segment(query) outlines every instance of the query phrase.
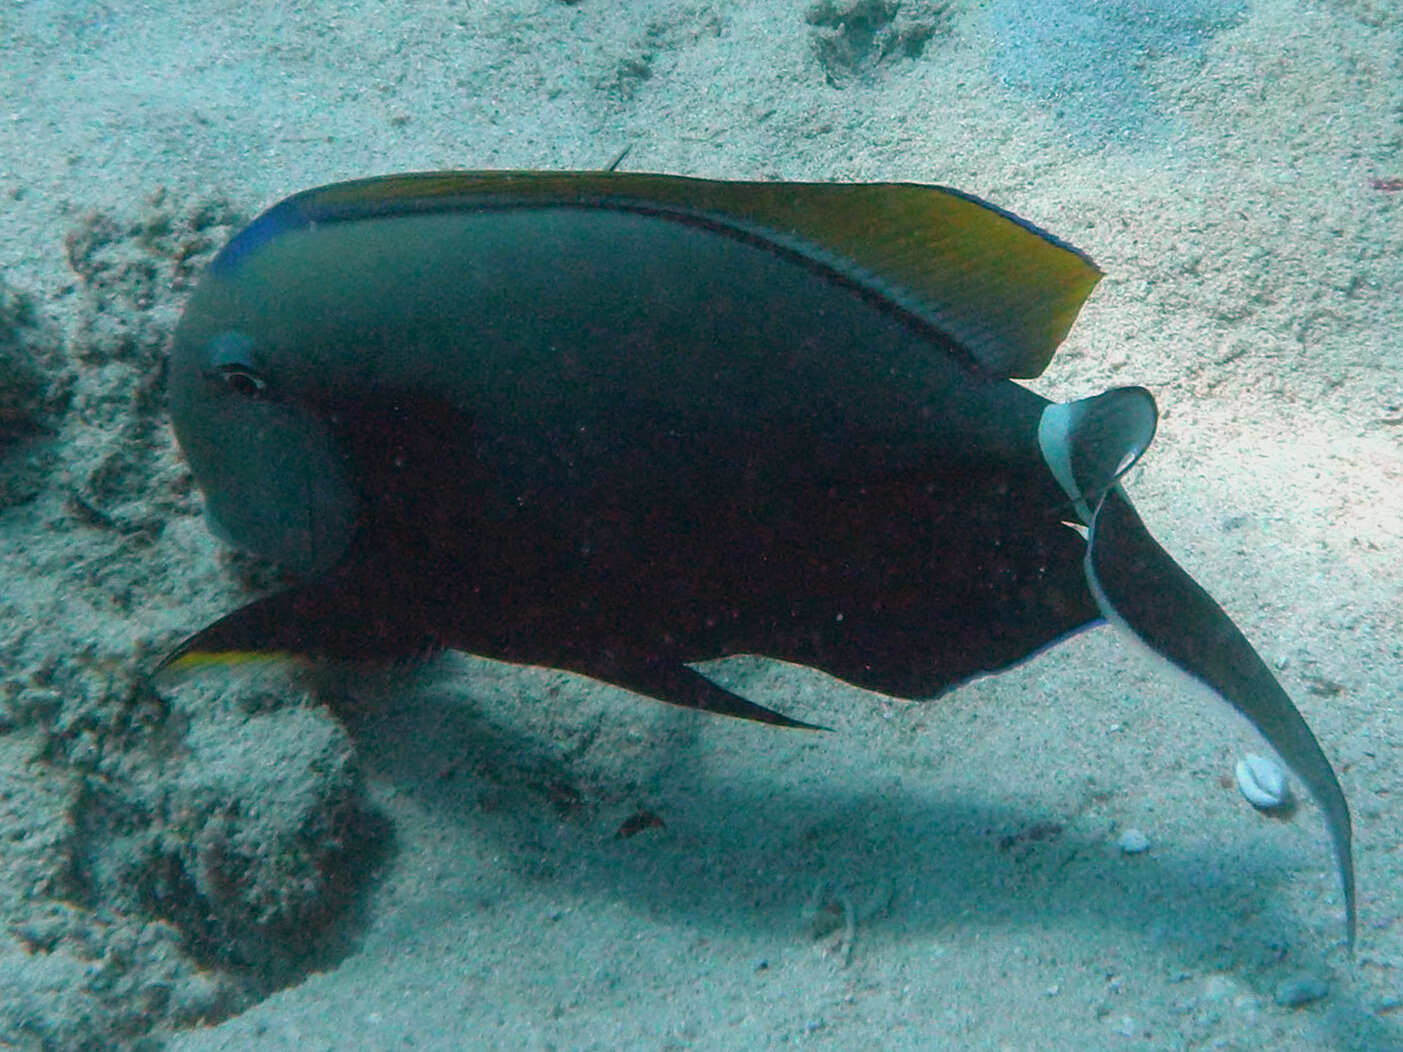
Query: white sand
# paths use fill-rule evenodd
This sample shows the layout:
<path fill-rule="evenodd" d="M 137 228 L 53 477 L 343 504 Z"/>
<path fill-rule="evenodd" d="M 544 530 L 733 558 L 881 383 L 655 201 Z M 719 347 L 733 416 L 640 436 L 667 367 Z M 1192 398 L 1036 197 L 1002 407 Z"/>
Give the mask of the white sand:
<path fill-rule="evenodd" d="M 1074 398 L 1120 382 L 1151 386 L 1164 413 L 1158 440 L 1128 486 L 1151 530 L 1229 611 L 1280 675 L 1333 761 L 1354 807 L 1362 931 L 1354 964 L 1343 954 L 1341 897 L 1318 813 L 1304 805 L 1288 823 L 1263 819 L 1225 781 L 1253 737 L 1102 628 L 932 705 L 890 703 L 802 670 L 738 660 L 721 671 L 757 700 L 838 730 L 820 737 L 682 713 L 571 677 L 455 658 L 352 729 L 372 806 L 392 824 L 394 848 L 345 929 L 352 941 L 319 970 L 218 1025 L 177 1034 L 172 1049 L 633 1048 L 1403 1048 L 1403 716 L 1403 194 L 1372 189 L 1371 179 L 1403 176 L 1403 14 L 1392 0 L 1262 1 L 1198 55 L 1146 60 L 1166 124 L 1145 138 L 1096 147 L 1076 139 L 1038 101 L 1006 93 L 987 74 L 987 14 L 975 5 L 905 5 L 938 29 L 919 57 L 893 58 L 836 87 L 825 81 L 803 2 L 745 5 L 541 0 L 471 3 L 251 5 L 214 0 L 162 7 L 7 0 L 0 21 L 0 263 L 8 286 L 30 292 L 79 354 L 94 330 L 62 242 L 93 207 L 130 216 L 159 185 L 178 203 L 227 195 L 246 216 L 292 190 L 348 176 L 434 167 L 601 167 L 630 145 L 625 167 L 715 176 L 938 181 L 982 194 L 1087 250 L 1108 273 L 1039 391 Z M 234 578 L 188 515 L 136 552 L 73 520 L 62 502 L 91 461 L 66 453 L 38 503 L 2 510 L 11 674 L 26 677 L 45 653 L 67 662 L 85 640 L 133 668 L 149 667 L 151 653 L 236 602 Z M 61 1017 L 73 1003 L 33 949 L 2 959 L 5 984 L 32 984 L 31 1012 Z M 205 722 L 219 682 L 171 692 L 181 720 Z M 823 921 L 845 895 L 858 917 L 849 964 Z M 129 479 L 171 481 L 178 473 L 165 437 Z M 1299 1008 L 1275 1003 L 1282 982 L 1325 980 L 1329 994 Z M 614 829 L 638 807 L 661 815 L 667 827 L 616 840 Z M 1149 852 L 1125 856 L 1115 841 L 1130 826 L 1147 834 Z M 170 325 L 182 293 L 165 292 L 147 330 Z M 68 808 L 82 842 L 83 793 Z"/>

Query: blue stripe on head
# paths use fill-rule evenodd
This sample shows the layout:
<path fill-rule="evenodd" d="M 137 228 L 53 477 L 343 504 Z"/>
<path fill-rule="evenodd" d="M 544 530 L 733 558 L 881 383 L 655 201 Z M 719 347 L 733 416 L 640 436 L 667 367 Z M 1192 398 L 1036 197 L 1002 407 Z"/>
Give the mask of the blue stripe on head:
<path fill-rule="evenodd" d="M 210 272 L 226 276 L 232 275 L 249 257 L 287 231 L 309 226 L 315 217 L 306 206 L 305 193 L 291 196 L 265 211 L 242 230 L 218 253 L 209 266 Z"/>
<path fill-rule="evenodd" d="M 437 172 L 401 176 L 377 177 L 317 187 L 294 194 L 266 210 L 233 238 L 210 264 L 211 272 L 227 276 L 233 274 L 248 258 L 285 233 L 318 225 L 372 217 L 451 209 L 460 203 L 461 195 L 425 192 L 425 187 L 446 181 Z"/>

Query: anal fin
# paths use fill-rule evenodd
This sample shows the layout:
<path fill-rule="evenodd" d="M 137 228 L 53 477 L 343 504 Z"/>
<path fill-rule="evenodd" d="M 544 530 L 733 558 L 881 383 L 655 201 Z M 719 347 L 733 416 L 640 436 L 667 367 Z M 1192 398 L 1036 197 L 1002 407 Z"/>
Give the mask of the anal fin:
<path fill-rule="evenodd" d="M 614 665 L 604 668 L 582 668 L 576 670 L 602 681 L 673 705 L 784 727 L 815 730 L 827 730 L 827 728 L 797 720 L 748 700 L 721 687 L 687 665 L 659 660 L 646 660 L 636 663 Z"/>

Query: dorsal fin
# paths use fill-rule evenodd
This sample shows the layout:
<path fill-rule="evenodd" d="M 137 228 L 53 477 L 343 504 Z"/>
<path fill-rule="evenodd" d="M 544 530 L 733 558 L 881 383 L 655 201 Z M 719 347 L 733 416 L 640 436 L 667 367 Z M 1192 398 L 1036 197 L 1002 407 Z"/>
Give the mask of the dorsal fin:
<path fill-rule="evenodd" d="M 1102 273 L 1085 255 L 1028 223 L 971 195 L 939 186 L 899 183 L 865 184 L 719 181 L 631 172 L 559 172 L 501 171 L 410 173 L 335 184 L 294 195 L 265 213 L 224 249 L 214 267 L 227 269 L 285 231 L 340 221 L 467 208 L 564 205 L 620 209 L 703 223 L 792 251 L 885 298 L 952 340 L 986 371 L 1000 377 L 1032 377 L 1042 372 Z"/>

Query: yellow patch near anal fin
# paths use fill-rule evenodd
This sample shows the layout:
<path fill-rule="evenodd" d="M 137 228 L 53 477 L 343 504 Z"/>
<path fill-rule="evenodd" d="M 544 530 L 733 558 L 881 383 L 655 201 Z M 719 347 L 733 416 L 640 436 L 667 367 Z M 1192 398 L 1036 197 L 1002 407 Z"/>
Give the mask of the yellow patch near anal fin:
<path fill-rule="evenodd" d="M 164 660 L 156 669 L 154 675 L 160 678 L 181 678 L 211 668 L 230 668 L 274 663 L 293 659 L 296 655 L 286 651 L 218 650 L 193 649 L 177 651 Z"/>

